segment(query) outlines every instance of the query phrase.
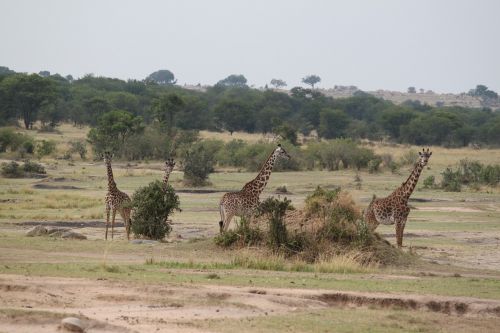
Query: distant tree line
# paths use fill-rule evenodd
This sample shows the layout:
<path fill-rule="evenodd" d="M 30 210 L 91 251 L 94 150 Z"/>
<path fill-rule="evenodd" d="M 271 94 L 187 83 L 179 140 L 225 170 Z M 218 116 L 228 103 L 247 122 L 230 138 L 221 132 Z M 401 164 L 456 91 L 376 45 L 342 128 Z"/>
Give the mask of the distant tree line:
<path fill-rule="evenodd" d="M 71 122 L 77 126 L 88 125 L 94 128 L 90 136 L 91 140 L 99 141 L 109 135 L 124 141 L 131 136 L 144 131 L 147 126 L 154 125 L 162 131 L 171 133 L 173 129 L 190 130 L 226 130 L 230 132 L 239 131 L 280 134 L 295 144 L 298 132 L 307 135 L 315 130 L 321 138 L 383 139 L 419 145 L 464 146 L 474 142 L 495 145 L 500 144 L 500 113 L 487 108 L 478 109 L 459 107 L 434 107 L 415 101 L 407 101 L 399 106 L 360 91 L 352 97 L 335 99 L 324 95 L 316 90 L 299 87 L 292 88 L 288 93 L 265 89 L 259 90 L 248 87 L 246 78 L 242 75 L 230 75 L 204 91 L 185 89 L 176 85 L 175 75 L 167 70 L 156 71 L 142 81 L 132 80 L 127 81 L 90 75 L 75 80 L 72 76 L 51 75 L 47 70 L 36 74 L 17 73 L 5 67 L 0 67 L 0 125 L 9 125 L 21 119 L 28 130 L 38 120 L 47 131 L 55 127 L 62 121 Z M 478 86 L 469 93 L 486 98 L 498 98 L 497 94 L 484 86 Z M 313 86 L 321 80 L 315 75 L 304 77 L 303 82 Z M 275 78 L 271 83 L 275 87 L 282 87 L 287 83 Z M 112 128 L 112 132 L 100 131 L 98 124 Z"/>

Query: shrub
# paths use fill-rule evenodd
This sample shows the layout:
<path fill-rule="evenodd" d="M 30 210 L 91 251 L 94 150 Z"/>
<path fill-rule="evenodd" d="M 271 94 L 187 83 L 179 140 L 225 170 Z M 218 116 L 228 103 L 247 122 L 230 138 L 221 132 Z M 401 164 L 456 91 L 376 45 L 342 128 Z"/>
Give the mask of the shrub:
<path fill-rule="evenodd" d="M 240 221 L 237 226 L 234 230 L 229 230 L 218 235 L 214 239 L 215 244 L 219 246 L 225 247 L 229 247 L 238 242 L 242 246 L 247 246 L 256 245 L 260 243 L 263 239 L 263 235 L 260 229 L 251 227 L 251 226 L 248 220 L 242 217 Z"/>
<path fill-rule="evenodd" d="M 56 144 L 54 141 L 50 141 L 43 140 L 39 142 L 38 142 L 36 146 L 36 153 L 39 158 L 50 155 L 51 154 L 55 152 L 56 148 Z"/>
<path fill-rule="evenodd" d="M 379 171 L 380 165 L 382 162 L 383 161 L 379 158 L 377 158 L 370 160 L 368 163 L 368 169 L 369 173 L 374 174 L 372 173 L 376 173 Z"/>
<path fill-rule="evenodd" d="M 500 182 L 500 165 L 487 165 L 481 170 L 480 177 L 480 181 L 483 183 L 494 186 L 499 184 Z"/>
<path fill-rule="evenodd" d="M 70 147 L 68 151 L 68 154 L 78 153 L 78 154 L 83 161 L 86 158 L 87 150 L 85 142 L 81 141 L 72 141 L 68 144 L 70 144 Z"/>
<path fill-rule="evenodd" d="M 461 190 L 460 176 L 458 171 L 454 171 L 450 168 L 446 168 L 441 174 L 442 175 L 441 188 L 442 188 L 446 191 L 453 192 L 460 192 Z"/>
<path fill-rule="evenodd" d="M 19 164 L 13 161 L 12 162 L 6 163 L 2 163 L 1 172 L 2 176 L 8 178 L 21 178 L 25 175 L 24 174 L 23 170 L 20 168 Z"/>
<path fill-rule="evenodd" d="M 268 216 L 269 220 L 269 242 L 272 248 L 276 250 L 282 247 L 287 247 L 288 245 L 287 241 L 288 237 L 286 227 L 284 220 L 285 212 L 288 210 L 293 210 L 294 208 L 291 204 L 291 200 L 289 200 L 285 197 L 283 200 L 275 199 L 274 197 L 270 197 L 260 204 L 259 209 L 259 214 Z"/>
<path fill-rule="evenodd" d="M 20 133 L 16 133 L 13 129 L 9 128 L 2 128 L 0 131 L 0 153 L 9 151 L 14 152 L 18 151 L 22 157 L 26 154 L 33 154 L 35 148 L 33 138 L 29 136 Z"/>
<path fill-rule="evenodd" d="M 158 181 L 151 182 L 148 186 L 140 188 L 134 192 L 132 199 L 132 206 L 133 210 L 132 221 L 132 231 L 137 236 L 141 236 L 157 240 L 162 239 L 171 232 L 171 226 L 167 222 L 168 217 L 175 209 L 179 209 L 180 202 L 178 197 L 173 189 L 169 184 L 165 190 L 162 182 Z"/>
<path fill-rule="evenodd" d="M 224 232 L 223 232 L 215 236 L 214 241 L 216 245 L 223 247 L 229 247 L 233 245 L 234 243 L 238 241 L 239 237 L 238 233 L 234 230 L 229 230 Z"/>
<path fill-rule="evenodd" d="M 423 182 L 423 184 L 424 188 L 428 189 L 430 188 L 434 188 L 435 186 L 435 178 L 432 174 L 431 176 L 426 177 Z"/>
<path fill-rule="evenodd" d="M 23 166 L 23 170 L 25 173 L 34 174 L 46 174 L 45 168 L 41 164 L 27 160 L 24 164 Z"/>
<path fill-rule="evenodd" d="M 215 159 L 215 154 L 219 146 L 216 143 L 208 141 L 201 141 L 194 144 L 184 152 L 184 182 L 189 186 L 202 186 L 206 185 L 209 174 L 214 171 Z"/>
<path fill-rule="evenodd" d="M 28 178 L 46 174 L 45 168 L 40 164 L 27 160 L 21 167 L 17 162 L 13 161 L 9 163 L 2 163 L 1 172 L 2 176 L 9 178 Z"/>

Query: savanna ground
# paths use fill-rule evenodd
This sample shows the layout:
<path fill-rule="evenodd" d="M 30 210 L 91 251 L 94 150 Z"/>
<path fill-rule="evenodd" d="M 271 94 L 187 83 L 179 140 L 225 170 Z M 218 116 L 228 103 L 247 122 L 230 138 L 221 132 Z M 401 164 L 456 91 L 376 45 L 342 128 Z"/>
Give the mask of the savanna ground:
<path fill-rule="evenodd" d="M 224 169 L 210 176 L 211 185 L 198 192 L 183 186 L 181 172 L 175 170 L 170 181 L 180 196 L 182 211 L 172 216 L 174 230 L 166 242 L 135 244 L 125 241 L 120 218 L 113 241 L 104 241 L 104 199 L 107 183 L 103 162 L 82 161 L 78 158 L 73 161 L 42 159 L 49 177 L 42 179 L 0 179 L 0 332 L 55 332 L 62 317 L 73 315 L 83 319 L 88 332 L 270 332 L 278 331 L 297 332 L 494 332 L 500 325 L 500 193 L 498 187 L 456 193 L 422 189 L 422 182 L 412 197 L 412 207 L 404 238 L 405 252 L 415 253 L 418 258 L 398 267 L 361 266 L 348 257 L 331 258 L 318 264 L 292 262 L 262 254 L 258 249 L 224 250 L 215 246 L 211 238 L 218 232 L 218 201 L 224 191 L 240 189 L 255 174 Z M 375 192 L 379 197 L 388 194 L 406 178 L 409 171 L 404 167 L 399 174 L 359 172 L 362 182 L 361 189 L 356 188 L 354 170 L 274 173 L 262 197 L 273 195 L 278 186 L 287 185 L 287 196 L 298 209 L 317 185 L 328 187 L 340 186 L 351 193 L 358 204 L 364 209 Z M 162 176 L 162 161 L 129 163 L 117 161 L 114 165 L 115 178 L 120 189 L 130 194 L 139 187 Z M 438 178 L 443 169 L 466 157 L 488 163 L 500 163 L 500 150 L 446 149 L 432 146 L 433 155 L 422 177 L 434 175 Z M 37 224 L 53 227 L 68 227 L 87 236 L 87 240 L 66 240 L 50 237 L 26 237 L 25 232 Z M 37 138 L 56 140 L 60 150 L 70 138 L 84 138 L 85 130 L 63 125 L 60 134 L 36 134 Z M 376 153 L 391 153 L 396 159 L 411 147 L 375 145 Z M 394 226 L 380 226 L 377 231 L 391 243 L 395 243 Z M 257 141 L 260 136 L 235 133 L 233 137 Z M 232 138 L 227 135 L 201 133 L 205 137 Z"/>

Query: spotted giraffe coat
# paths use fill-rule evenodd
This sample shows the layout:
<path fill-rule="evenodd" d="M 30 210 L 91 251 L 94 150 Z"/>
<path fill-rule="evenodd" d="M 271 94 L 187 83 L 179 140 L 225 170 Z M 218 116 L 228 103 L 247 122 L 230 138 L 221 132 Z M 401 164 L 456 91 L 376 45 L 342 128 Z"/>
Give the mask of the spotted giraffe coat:
<path fill-rule="evenodd" d="M 409 198 L 414 190 L 423 169 L 426 165 L 433 152 L 425 151 L 419 152 L 420 159 L 415 165 L 409 177 L 404 183 L 388 196 L 384 198 L 377 198 L 374 196 L 365 212 L 364 218 L 371 230 L 375 230 L 379 224 L 390 225 L 395 224 L 396 230 L 397 246 L 402 247 L 403 232 L 410 210 L 408 203 Z"/>
<path fill-rule="evenodd" d="M 274 165 L 277 159 L 281 157 L 290 158 L 289 154 L 279 145 L 270 155 L 255 178 L 249 182 L 238 192 L 230 192 L 223 195 L 219 206 L 221 218 L 219 224 L 221 232 L 227 230 L 233 217 L 235 216 L 242 217 L 251 217 L 255 212 L 260 203 L 259 198 L 269 179 Z"/>

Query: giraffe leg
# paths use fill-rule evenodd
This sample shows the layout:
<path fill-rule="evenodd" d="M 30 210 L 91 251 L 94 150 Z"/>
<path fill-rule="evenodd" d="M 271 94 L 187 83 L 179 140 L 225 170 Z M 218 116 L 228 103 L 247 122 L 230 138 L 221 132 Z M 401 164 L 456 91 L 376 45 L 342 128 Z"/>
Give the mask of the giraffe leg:
<path fill-rule="evenodd" d="M 405 226 L 410 209 L 407 206 L 406 209 L 404 212 L 403 218 L 401 220 L 396 223 L 396 228 L 397 244 L 400 249 L 402 246 L 403 234 Z"/>
<path fill-rule="evenodd" d="M 106 207 L 106 227 L 105 236 L 105 240 L 107 240 L 108 231 L 109 219 L 110 215 L 110 211 L 109 207 Z"/>
<path fill-rule="evenodd" d="M 113 240 L 114 232 L 114 226 L 116 213 L 116 209 L 114 209 L 112 210 L 112 214 L 111 231 L 111 237 Z"/>
<path fill-rule="evenodd" d="M 130 235 L 131 221 L 130 217 L 131 213 L 131 210 L 129 209 L 124 209 L 124 220 L 127 236 L 127 240 L 130 240 Z"/>
<path fill-rule="evenodd" d="M 226 217 L 226 220 L 224 222 L 224 231 L 227 231 L 231 221 L 233 219 L 234 215 L 233 213 L 229 213 Z"/>
<path fill-rule="evenodd" d="M 402 246 L 403 231 L 404 227 L 402 223 L 402 222 L 397 221 L 395 225 L 396 229 L 396 234 L 397 244 L 398 248 L 401 248 Z"/>

